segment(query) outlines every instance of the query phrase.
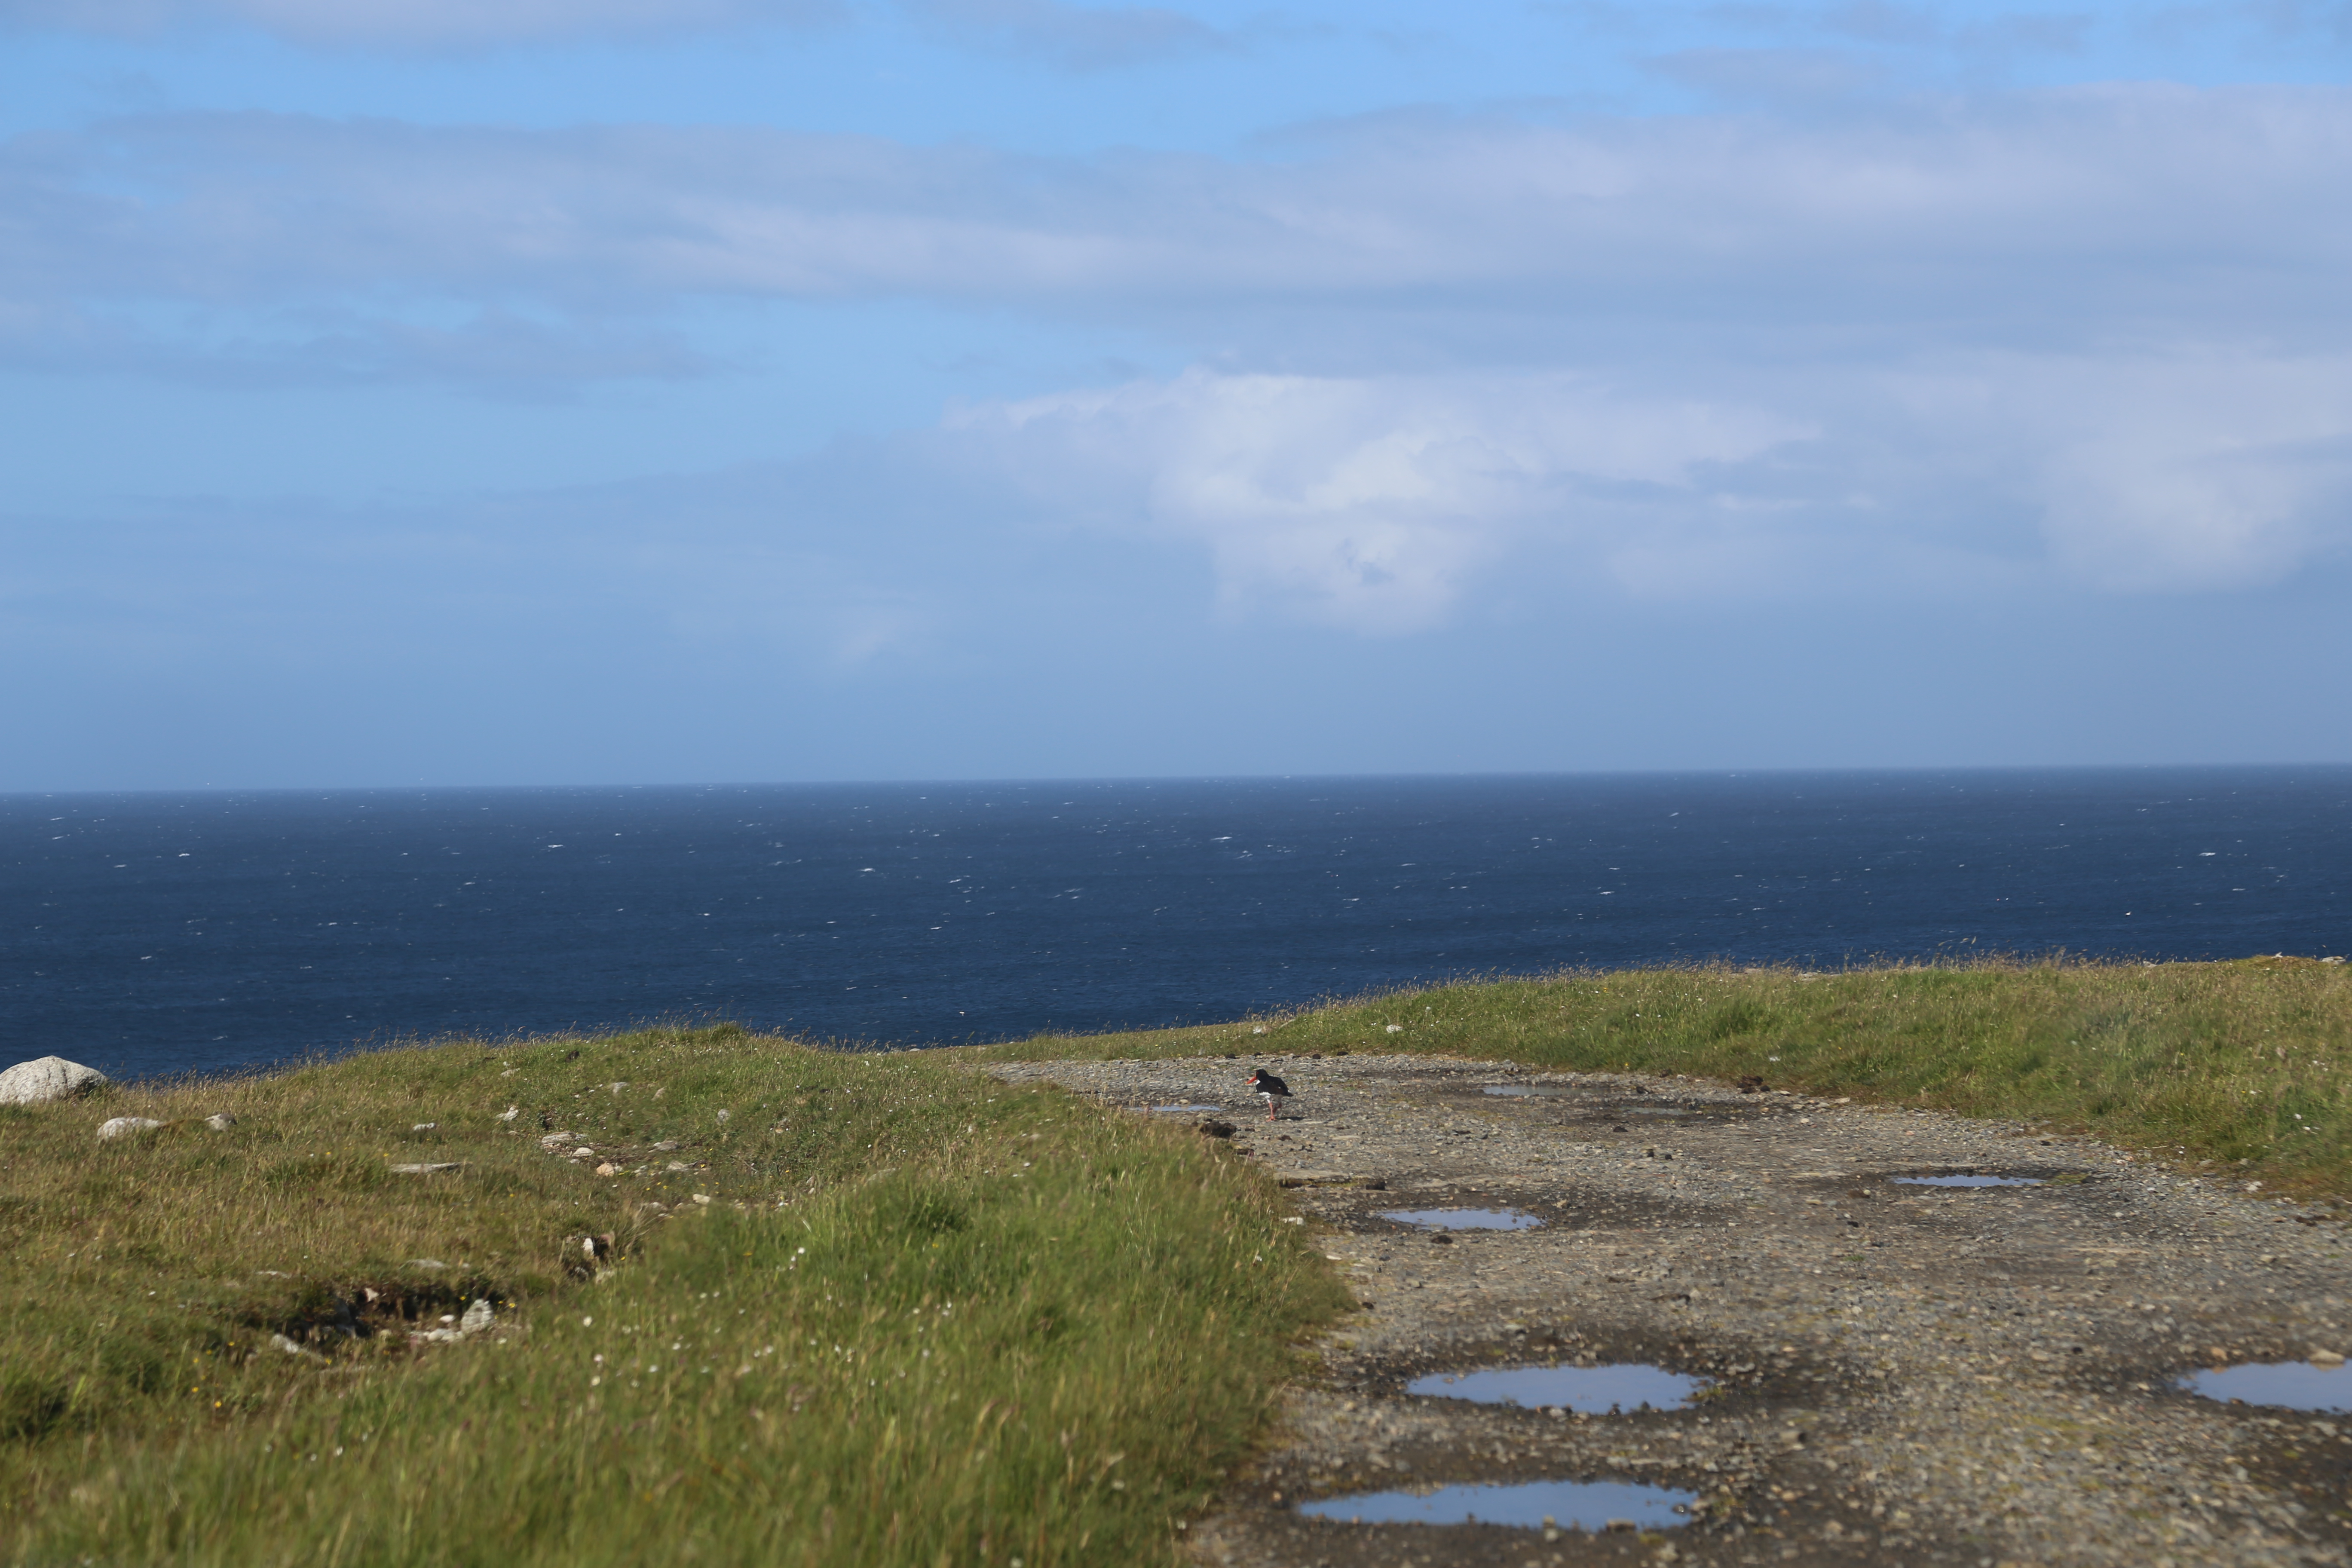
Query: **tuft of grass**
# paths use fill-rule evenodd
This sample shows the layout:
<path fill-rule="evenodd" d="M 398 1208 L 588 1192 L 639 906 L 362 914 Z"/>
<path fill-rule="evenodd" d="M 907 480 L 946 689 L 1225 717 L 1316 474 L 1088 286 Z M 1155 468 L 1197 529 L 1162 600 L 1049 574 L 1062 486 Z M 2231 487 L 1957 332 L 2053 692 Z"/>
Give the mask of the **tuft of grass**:
<path fill-rule="evenodd" d="M 11 1563 L 1071 1563 L 1174 1562 L 1174 1530 L 1261 1435 L 1301 1338 L 1345 1301 L 1261 1174 L 1197 1135 L 903 1054 L 835 1056 L 726 1026 L 486 1047 L 465 1043 L 390 1051 L 236 1080 L 117 1091 L 106 1101 L 25 1108 L 0 1120 L 0 1557 Z M 497 1303 L 497 1328 L 454 1345 L 412 1337 L 479 1294 Z M 541 1118 L 628 1166 L 612 1178 L 541 1148 Z M 138 1142 L 98 1145 L 93 1127 L 111 1114 L 144 1114 L 173 1124 Z M 397 1175 L 392 1165 L 451 1162 L 461 1171 Z M 224 1134 L 200 1126 L 216 1110 L 239 1118 Z"/>
<path fill-rule="evenodd" d="M 1253 1055 L 1391 1051 L 1439 1053 L 1563 1069 L 1764 1079 L 1769 1085 L 1885 1104 L 2021 1119 L 2089 1131 L 2117 1144 L 2243 1173 L 2286 1191 L 2344 1195 L 2352 1184 L 2352 966 L 2274 954 L 2225 963 L 2134 964 L 2002 961 L 1865 967 L 1836 972 L 1705 965 L 1619 972 L 1577 972 L 1402 991 L 1223 1026 L 1136 1034 L 1046 1037 L 957 1053 L 998 1059 L 1232 1055 L 1244 1065 Z"/>

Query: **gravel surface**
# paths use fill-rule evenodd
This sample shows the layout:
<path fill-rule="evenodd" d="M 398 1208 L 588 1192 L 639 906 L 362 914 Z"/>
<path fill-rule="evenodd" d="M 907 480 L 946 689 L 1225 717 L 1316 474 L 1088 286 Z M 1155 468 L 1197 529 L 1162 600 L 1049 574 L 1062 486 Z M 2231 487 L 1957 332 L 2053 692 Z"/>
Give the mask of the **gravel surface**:
<path fill-rule="evenodd" d="M 1295 1391 L 1277 1441 L 1189 1534 L 1201 1562 L 1247 1565 L 1649 1563 L 2204 1565 L 2352 1563 L 2352 1416 L 2215 1403 L 2181 1391 L 2177 1380 L 2200 1367 L 2352 1352 L 2343 1231 L 2328 1214 L 2252 1194 L 2220 1175 L 2176 1173 L 2087 1140 L 2042 1137 L 2017 1125 L 1841 1104 L 1679 1078 L 1530 1073 L 1504 1065 L 1420 1057 L 1245 1056 L 1144 1062 L 1001 1064 L 989 1069 L 1010 1080 L 1048 1080 L 1124 1107 L 1216 1103 L 1245 1153 L 1294 1190 L 1298 1212 L 1365 1306 L 1323 1342 L 1321 1376 Z M 1695 1496 L 1681 1524 L 1661 1530 L 1349 1523 L 1301 1517 L 1297 1503 L 1407 1488 L 1556 1480 L 1636 1482 Z M 1405 1384 L 1430 1372 L 1624 1362 L 1705 1375 L 1712 1389 L 1684 1410 L 1581 1415 L 1409 1394 Z M 1442 1234 L 1382 1217 L 1384 1210 L 1511 1209 L 1540 1219 L 1534 1228 Z M 1286 1078 L 1297 1096 L 1271 1124 L 1242 1079 L 1260 1064 Z M 1895 1178 L 1958 1172 L 2040 1178 L 2037 1186 L 1941 1190 Z"/>

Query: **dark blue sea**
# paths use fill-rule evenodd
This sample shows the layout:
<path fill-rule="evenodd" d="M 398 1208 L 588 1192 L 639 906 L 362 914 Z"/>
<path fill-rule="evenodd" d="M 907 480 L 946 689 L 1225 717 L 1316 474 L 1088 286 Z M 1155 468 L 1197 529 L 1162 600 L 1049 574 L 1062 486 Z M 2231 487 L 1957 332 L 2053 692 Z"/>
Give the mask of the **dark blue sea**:
<path fill-rule="evenodd" d="M 1885 958 L 2055 952 L 2165 959 L 2345 952 L 2352 862 L 2352 767 L 1797 773 L 17 795 L 0 797 L 0 1062 L 54 1052 L 128 1077 L 279 1061 L 368 1043 L 461 1033 L 496 1037 L 662 1019 L 725 1017 L 836 1043 L 913 1045 L 1192 1022 L 1443 977 L 1718 959 L 1832 965 Z"/>

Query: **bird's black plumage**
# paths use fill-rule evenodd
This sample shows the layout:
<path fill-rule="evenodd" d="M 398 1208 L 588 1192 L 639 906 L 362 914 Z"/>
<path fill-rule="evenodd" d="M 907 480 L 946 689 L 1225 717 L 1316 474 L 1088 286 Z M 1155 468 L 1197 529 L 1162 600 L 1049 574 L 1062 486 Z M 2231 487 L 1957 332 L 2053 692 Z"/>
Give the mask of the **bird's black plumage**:
<path fill-rule="evenodd" d="M 1253 1071 L 1246 1082 L 1267 1102 L 1269 1121 L 1275 1119 L 1278 1103 L 1290 1096 L 1290 1091 L 1286 1082 L 1279 1077 L 1260 1068 Z"/>

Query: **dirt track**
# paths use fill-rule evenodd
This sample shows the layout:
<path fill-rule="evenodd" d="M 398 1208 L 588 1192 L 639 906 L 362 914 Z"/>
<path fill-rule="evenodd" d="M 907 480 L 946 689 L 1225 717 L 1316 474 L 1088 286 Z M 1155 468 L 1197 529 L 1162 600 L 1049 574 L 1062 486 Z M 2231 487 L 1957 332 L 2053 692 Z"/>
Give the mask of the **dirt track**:
<path fill-rule="evenodd" d="M 1296 1187 L 1297 1208 L 1368 1308 L 1325 1345 L 1322 1380 L 1297 1392 L 1278 1445 L 1191 1534 L 1201 1562 L 1241 1565 L 1666 1563 L 2194 1565 L 2352 1563 L 2352 1419 L 2212 1403 L 2173 1386 L 2192 1368 L 2352 1350 L 2342 1227 L 2314 1212 L 2146 1164 L 2096 1144 L 1931 1113 L 1881 1111 L 1687 1080 L 1615 1075 L 1539 1075 L 1439 1058 L 1265 1056 L 1145 1063 L 1045 1063 L 992 1068 L 1007 1079 L 1049 1079 L 1121 1106 L 1221 1103 L 1251 1156 Z M 1297 1515 L 1299 1501 L 1441 1483 L 1628 1480 L 1698 1495 L 1685 1524 L 1649 1532 L 1333 1522 Z M 1405 1394 L 1423 1373 L 1587 1362 L 1645 1362 L 1708 1377 L 1715 1390 L 1688 1409 L 1575 1416 Z M 1444 1206 L 1512 1208 L 1539 1217 L 1536 1229 L 1458 1233 L 1449 1245 L 1380 1213 Z M 2032 1187 L 1952 1190 L 1894 1184 L 1893 1177 L 1957 1170 L 2046 1178 Z M 1241 1080 L 1263 1062 L 1299 1091 L 1282 1121 L 1268 1125 Z"/>

